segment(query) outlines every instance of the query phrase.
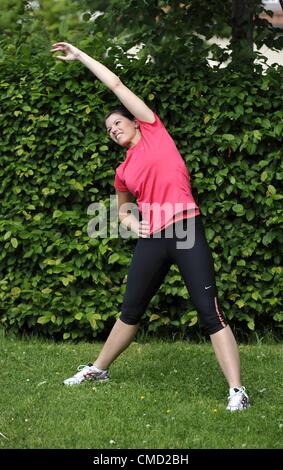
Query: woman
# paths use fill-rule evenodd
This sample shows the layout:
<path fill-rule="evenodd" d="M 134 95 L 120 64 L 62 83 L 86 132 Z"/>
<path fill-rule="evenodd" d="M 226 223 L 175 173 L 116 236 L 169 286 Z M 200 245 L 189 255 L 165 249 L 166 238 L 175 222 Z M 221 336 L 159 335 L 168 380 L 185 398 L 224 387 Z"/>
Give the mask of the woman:
<path fill-rule="evenodd" d="M 79 60 L 117 96 L 123 106 L 110 111 L 106 116 L 105 123 L 108 134 L 114 142 L 127 149 L 126 159 L 117 169 L 114 183 L 117 193 L 118 208 L 120 221 L 139 236 L 128 276 L 127 285 L 120 318 L 116 322 L 108 338 L 95 362 L 83 367 L 73 376 L 64 381 L 65 386 L 79 384 L 87 380 L 108 380 L 108 368 L 111 364 L 132 341 L 138 329 L 139 321 L 149 302 L 160 286 L 172 263 L 177 264 L 191 295 L 192 301 L 198 312 L 200 320 L 210 336 L 217 359 L 229 386 L 229 392 L 227 409 L 233 411 L 246 409 L 250 406 L 248 397 L 240 380 L 240 363 L 237 345 L 232 332 L 219 308 L 216 289 L 212 256 L 206 240 L 199 210 L 191 193 L 189 175 L 184 162 L 173 141 L 156 114 L 139 98 L 121 82 L 119 78 L 106 67 L 69 43 L 60 42 L 53 45 L 51 52 L 64 52 L 57 59 L 65 61 Z M 142 220 L 129 213 L 127 206 L 132 200 L 136 196 Z"/>

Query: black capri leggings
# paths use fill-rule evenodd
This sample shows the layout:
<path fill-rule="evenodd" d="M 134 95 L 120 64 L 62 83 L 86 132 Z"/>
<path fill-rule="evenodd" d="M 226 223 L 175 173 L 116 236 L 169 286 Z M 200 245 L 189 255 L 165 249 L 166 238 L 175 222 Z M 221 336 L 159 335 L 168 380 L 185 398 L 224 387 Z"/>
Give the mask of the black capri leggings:
<path fill-rule="evenodd" d="M 210 335 L 224 328 L 227 324 L 223 314 L 220 310 L 218 305 L 213 263 L 211 251 L 206 240 L 203 224 L 200 215 L 194 218 L 182 220 L 173 224 L 164 230 L 147 238 L 139 238 L 137 242 L 128 274 L 126 290 L 124 297 L 120 320 L 132 326 L 138 324 L 150 301 L 161 285 L 172 264 L 177 264 L 191 297 L 192 302 L 198 312 L 200 323 Z"/>

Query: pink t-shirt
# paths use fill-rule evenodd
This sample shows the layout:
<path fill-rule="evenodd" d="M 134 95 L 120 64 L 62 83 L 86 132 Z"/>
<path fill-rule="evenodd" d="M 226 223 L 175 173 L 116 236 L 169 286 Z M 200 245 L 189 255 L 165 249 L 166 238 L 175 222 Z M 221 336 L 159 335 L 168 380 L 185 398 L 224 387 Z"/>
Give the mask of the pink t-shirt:
<path fill-rule="evenodd" d="M 174 142 L 156 114 L 154 123 L 139 122 L 141 137 L 138 142 L 127 150 L 126 159 L 117 167 L 114 185 L 117 191 L 127 191 L 133 194 L 136 199 L 142 218 L 150 222 L 150 234 L 158 232 L 172 223 L 182 219 L 197 216 L 200 212 L 191 193 L 190 178 L 185 163 L 176 147 Z"/>

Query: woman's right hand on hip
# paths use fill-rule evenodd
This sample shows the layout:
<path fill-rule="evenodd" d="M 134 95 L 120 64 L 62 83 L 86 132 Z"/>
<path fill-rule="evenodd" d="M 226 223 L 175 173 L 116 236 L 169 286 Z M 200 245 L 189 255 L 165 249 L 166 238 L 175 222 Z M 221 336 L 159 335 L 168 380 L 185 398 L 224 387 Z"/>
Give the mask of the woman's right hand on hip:
<path fill-rule="evenodd" d="M 148 221 L 143 219 L 143 220 L 140 221 L 139 226 L 139 237 L 144 238 L 148 238 L 150 235 L 150 225 Z"/>

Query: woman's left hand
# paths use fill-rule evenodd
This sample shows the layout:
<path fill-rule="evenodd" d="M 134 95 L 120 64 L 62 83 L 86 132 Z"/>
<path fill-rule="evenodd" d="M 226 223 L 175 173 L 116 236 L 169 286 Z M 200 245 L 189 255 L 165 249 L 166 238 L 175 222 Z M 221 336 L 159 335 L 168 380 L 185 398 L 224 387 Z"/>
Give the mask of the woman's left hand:
<path fill-rule="evenodd" d="M 59 42 L 52 45 L 52 50 L 51 48 L 50 52 L 62 52 L 66 55 L 62 56 L 56 56 L 56 60 L 57 59 L 65 61 L 70 61 L 79 60 L 80 56 L 81 53 L 82 55 L 82 51 L 71 44 L 63 42 Z"/>

